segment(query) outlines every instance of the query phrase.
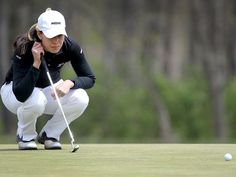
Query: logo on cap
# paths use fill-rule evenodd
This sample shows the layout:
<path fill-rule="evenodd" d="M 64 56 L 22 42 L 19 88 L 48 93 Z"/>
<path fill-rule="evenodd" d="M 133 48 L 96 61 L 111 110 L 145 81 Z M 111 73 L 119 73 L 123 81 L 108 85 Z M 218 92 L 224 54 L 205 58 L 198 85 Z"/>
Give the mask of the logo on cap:
<path fill-rule="evenodd" d="M 61 24 L 61 22 L 51 22 L 52 25 L 57 25 Z"/>

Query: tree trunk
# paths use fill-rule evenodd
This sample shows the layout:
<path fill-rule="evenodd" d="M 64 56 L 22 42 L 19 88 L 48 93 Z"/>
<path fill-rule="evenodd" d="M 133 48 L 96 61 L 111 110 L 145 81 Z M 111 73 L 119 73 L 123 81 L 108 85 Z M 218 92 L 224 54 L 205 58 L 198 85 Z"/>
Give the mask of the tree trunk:
<path fill-rule="evenodd" d="M 5 76 L 9 68 L 10 59 L 9 58 L 9 47 L 10 49 L 9 40 L 9 33 L 10 29 L 9 28 L 10 14 L 8 10 L 10 5 L 8 0 L 2 0 L 0 5 L 0 40 L 1 38 L 0 47 L 0 74 L 1 84 L 2 84 L 5 78 Z M 2 119 L 3 125 L 3 130 L 5 134 L 15 132 L 15 126 L 12 119 L 13 115 L 5 108 L 2 108 L 0 114 L 0 118 Z"/>
<path fill-rule="evenodd" d="M 223 0 L 211 1 L 207 2 L 205 1 L 201 1 L 195 0 L 196 4 L 199 21 L 199 32 L 200 44 L 202 48 L 202 57 L 206 76 L 208 80 L 209 88 L 209 93 L 211 101 L 212 108 L 213 122 L 213 126 L 216 138 L 222 141 L 224 141 L 227 135 L 226 130 L 224 107 L 224 97 L 225 75 L 225 57 L 226 57 L 225 53 L 224 28 L 224 16 L 223 10 L 224 2 Z"/>
<path fill-rule="evenodd" d="M 158 87 L 155 83 L 155 76 L 157 73 L 157 69 L 154 63 L 158 60 L 158 56 L 156 50 L 158 40 L 156 35 L 157 25 L 157 16 L 150 15 L 157 12 L 152 10 L 159 5 L 157 2 L 155 3 L 144 2 L 144 1 L 138 3 L 135 1 L 130 1 L 128 6 L 126 6 L 126 16 L 131 15 L 135 18 L 127 20 L 126 29 L 130 29 L 124 31 L 125 35 L 125 39 L 129 39 L 126 43 L 124 50 L 126 55 L 121 58 L 128 59 L 127 64 L 128 62 L 129 70 L 129 75 L 136 77 L 136 81 L 140 83 L 140 79 L 144 85 L 142 86 L 146 89 L 150 99 L 156 112 L 156 117 L 158 121 L 158 127 L 160 135 L 160 139 L 165 142 L 173 142 L 173 133 L 172 126 L 169 113 L 165 103 L 162 98 Z M 143 56 L 149 60 L 142 61 Z M 140 59 L 138 60 L 142 62 L 136 62 L 138 57 Z M 146 18 L 142 17 L 146 14 Z M 137 38 L 141 39 L 137 42 Z M 140 19 L 137 21 L 136 19 Z"/>
<path fill-rule="evenodd" d="M 180 0 L 180 1 L 174 4 L 174 8 L 172 13 L 171 22 L 170 34 L 167 34 L 171 36 L 170 38 L 171 42 L 170 41 L 169 56 L 169 78 L 174 81 L 179 81 L 182 77 L 184 70 L 184 63 L 186 62 L 188 54 L 189 48 L 189 35 L 188 37 L 189 31 L 189 18 L 188 20 L 189 14 L 189 9 L 188 0 Z"/>

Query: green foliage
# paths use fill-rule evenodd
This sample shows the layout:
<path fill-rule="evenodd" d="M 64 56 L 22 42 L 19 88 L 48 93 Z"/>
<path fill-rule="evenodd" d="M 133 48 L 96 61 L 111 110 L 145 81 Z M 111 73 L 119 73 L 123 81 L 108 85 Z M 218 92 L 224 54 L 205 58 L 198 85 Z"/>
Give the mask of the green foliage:
<path fill-rule="evenodd" d="M 79 137 L 87 142 L 157 142 L 159 138 L 159 129 L 158 116 L 155 110 L 147 90 L 143 87 L 131 86 L 126 83 L 124 79 L 116 75 L 113 75 L 112 79 L 103 79 L 109 74 L 103 66 L 96 64 L 95 66 L 95 70 L 100 71 L 96 74 L 97 78 L 94 88 L 87 90 L 90 97 L 90 105 L 78 121 L 72 124 L 72 128 Z M 179 141 L 206 141 L 213 137 L 213 130 L 212 126 L 210 105 L 205 82 L 202 78 L 189 79 L 182 82 L 171 82 L 161 76 L 156 79 L 160 92 L 169 112 L 171 119 L 171 123 L 175 133 Z M 70 76 L 72 75 L 71 70 L 67 69 L 64 75 Z"/>
<path fill-rule="evenodd" d="M 99 79 L 106 77 L 98 78 L 96 84 L 94 88 L 88 91 L 90 96 L 90 104 L 87 110 L 84 115 L 87 120 L 81 121 L 80 130 L 80 136 L 91 136 L 92 139 L 96 138 L 100 139 L 103 138 L 103 140 L 128 142 L 139 141 L 144 141 L 149 138 L 152 139 L 156 138 L 155 135 L 156 128 L 155 124 L 156 124 L 155 116 L 148 103 L 147 97 L 144 89 L 140 88 L 132 88 L 128 86 L 119 78 L 114 76 L 113 80 L 107 81 L 103 81 Z"/>
<path fill-rule="evenodd" d="M 154 142 L 158 142 L 159 138 L 159 127 L 158 116 L 155 110 L 147 90 L 140 86 L 131 86 L 126 83 L 124 79 L 117 75 L 113 75 L 112 79 L 104 79 L 109 74 L 104 67 L 96 63 L 95 68 L 97 79 L 94 88 L 87 90 L 90 97 L 90 103 L 87 109 L 83 115 L 71 125 L 75 135 L 79 137 L 80 141 L 89 142 L 142 142 L 147 143 Z M 183 142 L 206 142 L 213 138 L 213 131 L 211 109 L 206 82 L 201 76 L 194 79 L 186 79 L 182 82 L 172 82 L 159 75 L 156 79 L 156 83 L 160 91 L 161 96 L 165 104 L 170 115 L 172 126 L 178 141 Z M 236 111 L 235 107 L 236 103 L 236 78 L 227 85 L 225 92 L 226 119 L 230 131 L 229 136 L 233 141 L 233 137 L 236 137 Z M 74 73 L 67 65 L 63 73 L 63 78 L 73 77 Z M 46 120 L 38 122 L 44 122 Z"/>
<path fill-rule="evenodd" d="M 182 82 L 175 83 L 168 81 L 162 77 L 159 77 L 157 81 L 161 91 L 162 96 L 165 101 L 171 117 L 172 124 L 176 132 L 177 136 L 183 140 L 190 140 L 194 141 L 198 140 L 205 140 L 212 137 L 212 131 L 210 109 L 210 105 L 206 89 L 206 85 L 202 79 L 192 79 L 186 80 Z"/>

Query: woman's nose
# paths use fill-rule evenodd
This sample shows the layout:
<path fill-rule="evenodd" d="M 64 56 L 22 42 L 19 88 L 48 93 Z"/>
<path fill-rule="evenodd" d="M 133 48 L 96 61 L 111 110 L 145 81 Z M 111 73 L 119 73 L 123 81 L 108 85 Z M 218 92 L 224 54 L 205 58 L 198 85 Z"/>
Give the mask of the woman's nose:
<path fill-rule="evenodd" d="M 57 35 L 56 37 L 52 38 L 52 42 L 54 43 L 58 43 L 59 41 L 59 37 Z"/>

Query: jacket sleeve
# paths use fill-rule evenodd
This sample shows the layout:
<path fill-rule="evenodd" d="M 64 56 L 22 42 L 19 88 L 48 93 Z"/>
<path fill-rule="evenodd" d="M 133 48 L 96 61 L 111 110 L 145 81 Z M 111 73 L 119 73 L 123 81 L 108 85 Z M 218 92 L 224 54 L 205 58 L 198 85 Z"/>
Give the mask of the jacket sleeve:
<path fill-rule="evenodd" d="M 70 49 L 68 54 L 71 61 L 72 66 L 77 76 L 77 77 L 71 80 L 74 82 L 74 86 L 72 89 L 82 88 L 84 89 L 88 89 L 92 87 L 93 87 L 96 78 L 92 71 L 90 66 L 87 61 L 82 50 L 79 45 L 72 41 L 71 42 Z"/>
<path fill-rule="evenodd" d="M 38 78 L 39 76 L 40 70 L 34 67 L 33 66 L 29 61 L 29 58 L 23 56 L 21 57 L 20 57 L 16 55 L 13 58 L 13 92 L 19 102 L 25 102 L 32 93 L 35 86 Z"/>

